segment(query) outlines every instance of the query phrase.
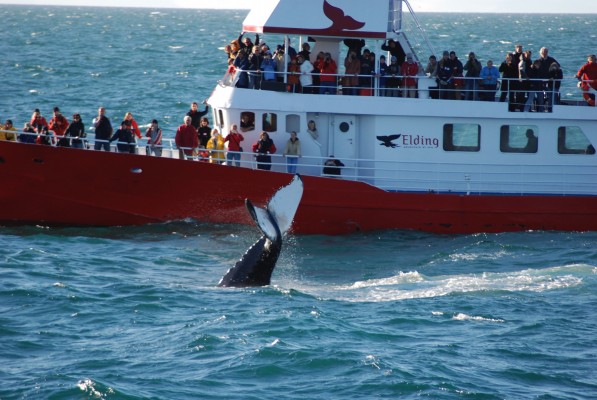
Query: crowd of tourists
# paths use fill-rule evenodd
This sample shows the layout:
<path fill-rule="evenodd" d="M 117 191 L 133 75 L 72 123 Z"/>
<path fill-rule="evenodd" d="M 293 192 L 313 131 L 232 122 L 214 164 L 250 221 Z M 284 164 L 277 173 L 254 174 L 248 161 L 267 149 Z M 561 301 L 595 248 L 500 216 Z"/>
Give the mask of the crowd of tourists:
<path fill-rule="evenodd" d="M 509 102 L 509 111 L 551 111 L 552 105 L 560 102 L 560 87 L 564 74 L 558 61 L 549 55 L 548 47 L 541 47 L 539 57 L 533 59 L 531 50 L 523 51 L 523 45 L 516 45 L 513 52 L 507 53 L 503 61 L 496 63 L 490 59 L 483 66 L 473 51 L 469 53 L 466 61 L 462 62 L 454 51 L 444 51 L 440 60 L 433 54 L 425 67 L 410 54 L 405 52 L 399 41 L 389 39 L 380 48 L 384 53 L 376 61 L 376 54 L 365 47 L 365 40 L 345 39 L 344 43 L 347 47 L 347 55 L 344 61 L 344 73 L 340 74 L 337 60 L 328 52 L 319 52 L 312 61 L 311 47 L 308 42 L 302 43 L 299 53 L 292 47 L 289 40 L 273 50 L 256 35 L 254 42 L 242 34 L 225 47 L 229 66 L 226 82 L 240 88 L 259 89 L 271 89 L 273 84 L 279 84 L 275 90 L 308 93 L 355 95 L 374 95 L 393 97 L 419 97 L 417 80 L 427 76 L 437 83 L 429 88 L 430 98 L 460 100 Z M 590 82 L 597 79 L 595 56 L 589 56 L 587 65 L 583 65 L 576 76 L 581 82 L 584 97 L 590 105 L 594 105 L 594 96 L 590 91 Z"/>

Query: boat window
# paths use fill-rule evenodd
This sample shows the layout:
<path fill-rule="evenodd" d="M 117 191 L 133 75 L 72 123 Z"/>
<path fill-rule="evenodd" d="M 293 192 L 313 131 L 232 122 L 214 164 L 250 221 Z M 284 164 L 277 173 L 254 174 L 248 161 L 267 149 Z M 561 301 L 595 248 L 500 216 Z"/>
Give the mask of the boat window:
<path fill-rule="evenodd" d="M 558 152 L 561 154 L 587 154 L 591 155 L 595 154 L 595 149 L 586 136 L 580 127 L 570 126 L 572 127 L 558 127 Z"/>
<path fill-rule="evenodd" d="M 531 125 L 502 125 L 500 131 L 500 148 L 501 152 L 512 153 L 536 153 L 538 148 L 538 127 Z"/>
<path fill-rule="evenodd" d="M 240 125 L 240 129 L 242 132 L 246 132 L 255 130 L 255 113 L 251 112 L 242 112 L 241 115 Z"/>
<path fill-rule="evenodd" d="M 287 133 L 295 132 L 299 132 L 300 130 L 300 119 L 299 115 L 293 114 L 291 114 L 286 116 L 286 124 L 285 128 Z"/>
<path fill-rule="evenodd" d="M 481 127 L 477 124 L 444 124 L 443 141 L 443 149 L 446 151 L 459 151 L 478 152 L 480 149 L 480 143 Z"/>
<path fill-rule="evenodd" d="M 277 114 L 273 113 L 264 113 L 262 116 L 262 127 L 263 131 L 270 132 L 276 132 L 277 130 Z"/>
<path fill-rule="evenodd" d="M 220 127 L 220 129 L 222 129 L 224 125 L 224 120 L 223 111 L 220 109 L 218 109 L 216 115 L 216 125 Z"/>

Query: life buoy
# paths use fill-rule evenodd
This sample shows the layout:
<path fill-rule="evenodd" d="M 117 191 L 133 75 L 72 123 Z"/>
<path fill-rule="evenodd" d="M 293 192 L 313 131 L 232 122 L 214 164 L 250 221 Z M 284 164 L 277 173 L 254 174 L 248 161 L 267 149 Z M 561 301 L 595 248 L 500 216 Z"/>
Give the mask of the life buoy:
<path fill-rule="evenodd" d="M 590 88 L 597 90 L 597 79 L 590 80 L 586 74 L 583 74 L 581 84 L 581 88 L 583 92 L 583 97 L 591 107 L 596 105 L 595 95 L 589 92 Z"/>

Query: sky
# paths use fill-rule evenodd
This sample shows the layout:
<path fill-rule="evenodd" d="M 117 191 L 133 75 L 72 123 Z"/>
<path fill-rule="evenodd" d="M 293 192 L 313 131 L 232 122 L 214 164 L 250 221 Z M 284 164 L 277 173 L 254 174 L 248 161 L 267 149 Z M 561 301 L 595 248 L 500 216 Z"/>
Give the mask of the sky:
<path fill-rule="evenodd" d="M 590 13 L 597 14 L 597 0 L 567 0 L 563 1 L 549 0 L 496 0 L 479 2 L 448 0 L 410 0 L 411 5 L 415 11 L 422 12 L 505 12 L 528 13 Z M 66 5 L 107 6 L 121 7 L 125 6 L 155 8 L 207 8 L 230 9 L 249 9 L 253 5 L 258 4 L 259 0 L 128 0 L 124 2 L 120 0 L 102 0 L 98 1 L 86 0 L 0 0 L 0 4 Z"/>

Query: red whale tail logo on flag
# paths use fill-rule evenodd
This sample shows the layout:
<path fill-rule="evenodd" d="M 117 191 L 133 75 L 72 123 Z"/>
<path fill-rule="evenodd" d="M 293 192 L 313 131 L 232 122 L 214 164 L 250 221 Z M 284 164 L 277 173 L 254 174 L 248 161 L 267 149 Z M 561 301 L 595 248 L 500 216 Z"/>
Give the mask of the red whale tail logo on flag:
<path fill-rule="evenodd" d="M 323 9 L 325 15 L 332 21 L 332 25 L 328 29 L 337 31 L 350 30 L 356 30 L 360 29 L 365 26 L 365 23 L 356 20 L 350 16 L 345 15 L 344 11 L 338 7 L 334 7 L 325 0 L 324 0 Z"/>

